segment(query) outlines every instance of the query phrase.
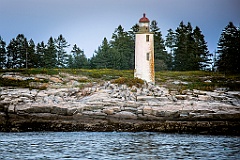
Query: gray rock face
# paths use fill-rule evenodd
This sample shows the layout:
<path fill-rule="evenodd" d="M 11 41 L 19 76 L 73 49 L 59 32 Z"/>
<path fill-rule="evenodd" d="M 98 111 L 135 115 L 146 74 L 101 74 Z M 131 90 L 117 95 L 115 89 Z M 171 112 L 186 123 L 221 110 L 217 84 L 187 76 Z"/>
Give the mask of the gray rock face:
<path fill-rule="evenodd" d="M 235 122 L 240 120 L 240 92 L 236 91 L 216 91 L 212 92 L 196 90 L 191 91 L 187 90 L 182 92 L 183 94 L 170 93 L 168 89 L 150 84 L 145 84 L 142 88 L 132 87 L 128 87 L 125 85 L 118 85 L 107 82 L 103 85 L 93 84 L 81 89 L 77 87 L 79 82 L 73 80 L 71 84 L 70 83 L 65 87 L 58 88 L 54 83 L 45 90 L 20 88 L 16 88 L 0 87 L 0 124 L 2 131 L 9 130 L 7 126 L 11 126 L 16 130 L 19 124 L 26 125 L 34 124 L 39 125 L 47 124 L 54 127 L 51 130 L 55 127 L 61 130 L 54 124 L 78 125 L 78 128 L 84 129 L 83 125 L 93 126 L 92 130 L 102 130 L 98 127 L 105 125 L 105 129 L 117 124 L 122 128 L 129 125 L 135 131 L 139 130 L 144 131 L 144 128 L 139 129 L 144 126 L 150 130 L 158 131 L 164 131 L 161 125 L 172 125 L 168 121 L 175 121 L 174 126 L 179 122 L 187 121 L 191 122 L 194 121 L 194 126 L 196 121 L 228 121 Z M 65 80 L 58 77 L 51 78 L 51 82 L 56 83 L 60 83 Z M 144 124 L 151 122 L 152 128 L 150 129 Z M 17 74 L 14 78 L 21 79 Z M 239 123 L 233 123 L 235 124 L 239 127 Z M 124 123 L 123 127 L 119 123 Z M 27 77 L 30 78 L 35 78 L 37 77 Z M 44 78 L 39 76 L 37 78 Z M 239 129 L 237 132 L 240 133 Z"/>

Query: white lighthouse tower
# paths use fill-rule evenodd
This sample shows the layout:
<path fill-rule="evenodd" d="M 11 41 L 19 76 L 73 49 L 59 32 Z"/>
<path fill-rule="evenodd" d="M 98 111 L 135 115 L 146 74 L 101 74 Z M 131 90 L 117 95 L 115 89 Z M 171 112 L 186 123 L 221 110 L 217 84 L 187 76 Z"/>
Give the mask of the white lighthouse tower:
<path fill-rule="evenodd" d="M 135 40 L 135 66 L 134 77 L 136 77 L 145 80 L 146 82 L 150 82 L 155 83 L 154 63 L 154 41 L 153 34 L 150 32 L 149 27 L 149 20 L 144 13 L 143 16 L 139 21 L 139 32 L 136 33 Z"/>

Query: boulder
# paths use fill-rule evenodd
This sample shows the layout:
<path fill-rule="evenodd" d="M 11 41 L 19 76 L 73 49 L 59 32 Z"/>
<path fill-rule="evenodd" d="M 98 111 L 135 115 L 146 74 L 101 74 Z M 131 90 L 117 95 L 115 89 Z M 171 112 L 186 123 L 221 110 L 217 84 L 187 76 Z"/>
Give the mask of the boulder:
<path fill-rule="evenodd" d="M 175 95 L 175 97 L 179 100 L 187 100 L 188 99 L 188 95 Z"/>
<path fill-rule="evenodd" d="M 137 101 L 150 101 L 155 99 L 155 97 L 153 96 L 137 96 Z"/>
<path fill-rule="evenodd" d="M 198 95 L 198 100 L 201 101 L 208 101 L 212 100 L 212 97 L 207 95 Z"/>
<path fill-rule="evenodd" d="M 114 114 L 114 110 L 112 109 L 103 109 L 103 113 L 107 114 L 108 115 L 113 115 Z"/>
<path fill-rule="evenodd" d="M 63 82 L 60 78 L 56 77 L 51 77 L 48 79 L 52 82 L 57 83 L 63 83 Z"/>
<path fill-rule="evenodd" d="M 121 119 L 137 119 L 137 115 L 127 111 L 122 111 L 117 113 L 113 116 Z"/>
<path fill-rule="evenodd" d="M 150 114 L 148 115 L 152 114 L 152 110 L 153 111 L 151 106 L 146 106 L 144 107 L 143 108 L 143 114 L 145 115 L 146 114 Z"/>

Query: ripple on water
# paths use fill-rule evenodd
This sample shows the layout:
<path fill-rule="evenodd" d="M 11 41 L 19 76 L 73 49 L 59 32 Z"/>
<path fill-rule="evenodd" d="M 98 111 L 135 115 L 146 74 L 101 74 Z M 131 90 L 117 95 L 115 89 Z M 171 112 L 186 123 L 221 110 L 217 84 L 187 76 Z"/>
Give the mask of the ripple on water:
<path fill-rule="evenodd" d="M 193 135 L 181 134 L 169 134 L 145 132 L 132 133 L 126 132 L 27 132 L 23 133 L 0 133 L 0 159 L 112 159 L 144 159 L 142 160 L 151 159 L 219 159 L 238 159 L 240 156 L 240 137 L 226 136 Z"/>

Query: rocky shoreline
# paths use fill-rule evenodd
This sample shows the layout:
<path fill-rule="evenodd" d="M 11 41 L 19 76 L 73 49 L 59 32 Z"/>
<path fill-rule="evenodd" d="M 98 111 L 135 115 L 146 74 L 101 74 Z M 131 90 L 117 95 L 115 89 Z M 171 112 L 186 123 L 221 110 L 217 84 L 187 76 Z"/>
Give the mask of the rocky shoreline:
<path fill-rule="evenodd" d="M 50 81 L 48 83 L 30 82 L 36 89 L 10 87 L 0 87 L 0 131 L 5 132 L 40 131 L 129 131 L 133 132 L 144 131 L 179 133 L 217 134 L 240 135 L 240 91 L 228 91 L 219 89 L 212 92 L 196 90 L 185 90 L 180 93 L 171 91 L 166 88 L 151 84 L 145 84 L 139 88 L 134 86 L 130 87 L 106 82 L 101 84 L 97 83 L 90 83 L 80 88 L 76 77 L 66 76 L 69 79 L 64 79 L 59 76 L 54 76 L 36 75 L 27 77 L 21 75 L 5 74 L 0 77 L 7 79 L 20 78 L 31 79 L 43 79 L 47 77 Z M 47 86 L 45 90 L 39 89 L 43 85 Z"/>

